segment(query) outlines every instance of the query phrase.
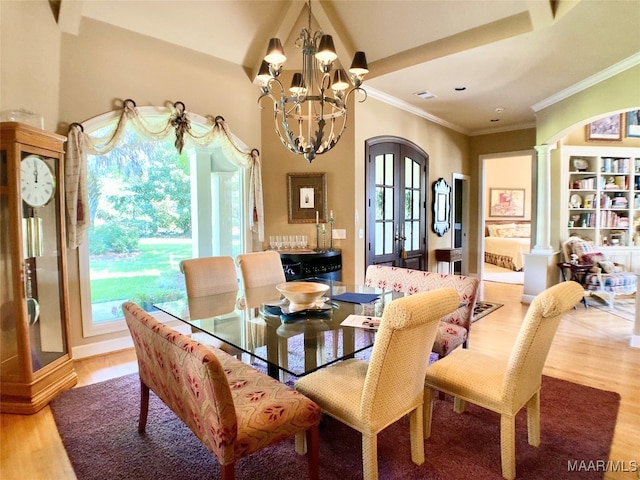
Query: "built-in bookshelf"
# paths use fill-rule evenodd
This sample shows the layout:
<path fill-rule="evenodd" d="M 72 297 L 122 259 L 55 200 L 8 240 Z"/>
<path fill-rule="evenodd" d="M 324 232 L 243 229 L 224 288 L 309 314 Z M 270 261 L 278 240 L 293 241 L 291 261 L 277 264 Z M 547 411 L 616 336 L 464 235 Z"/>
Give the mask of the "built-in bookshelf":
<path fill-rule="evenodd" d="M 627 247 L 640 246 L 640 148 L 610 147 L 562 146 L 562 158 L 565 171 L 564 180 L 566 187 L 566 238 L 573 235 L 592 240 L 598 245 L 604 247 Z"/>

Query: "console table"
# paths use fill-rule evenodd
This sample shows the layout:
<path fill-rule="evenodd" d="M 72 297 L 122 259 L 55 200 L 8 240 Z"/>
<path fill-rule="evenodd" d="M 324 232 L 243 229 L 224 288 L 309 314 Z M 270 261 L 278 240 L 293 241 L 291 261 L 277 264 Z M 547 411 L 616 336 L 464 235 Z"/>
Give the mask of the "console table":
<path fill-rule="evenodd" d="M 435 250 L 437 265 L 437 269 L 438 273 L 442 273 L 440 266 L 443 265 L 447 267 L 447 272 L 445 273 L 451 274 L 455 273 L 454 263 L 462 260 L 462 248 L 449 248 L 437 249 Z"/>
<path fill-rule="evenodd" d="M 279 251 L 285 275 L 287 281 L 311 277 L 317 277 L 341 281 L 342 258 L 340 250 L 336 250 L 319 252 L 312 250 L 292 250 L 290 251 Z"/>

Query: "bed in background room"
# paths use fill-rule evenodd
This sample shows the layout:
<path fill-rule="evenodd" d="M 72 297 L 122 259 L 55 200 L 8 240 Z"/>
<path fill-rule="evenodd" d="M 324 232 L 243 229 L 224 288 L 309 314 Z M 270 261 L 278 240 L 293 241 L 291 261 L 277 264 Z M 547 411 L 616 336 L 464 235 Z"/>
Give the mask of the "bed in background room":
<path fill-rule="evenodd" d="M 486 229 L 484 261 L 501 267 L 516 271 L 521 271 L 524 266 L 524 254 L 529 253 L 531 244 L 531 228 L 530 221 L 522 222 L 510 222 L 485 220 Z"/>

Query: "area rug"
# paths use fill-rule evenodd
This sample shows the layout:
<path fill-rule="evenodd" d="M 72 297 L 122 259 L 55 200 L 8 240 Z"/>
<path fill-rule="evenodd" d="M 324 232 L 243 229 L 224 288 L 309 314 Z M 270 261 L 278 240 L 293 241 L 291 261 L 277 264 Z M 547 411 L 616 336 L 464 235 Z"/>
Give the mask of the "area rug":
<path fill-rule="evenodd" d="M 585 297 L 590 307 L 594 307 L 632 322 L 635 321 L 636 301 L 635 295 L 625 296 L 619 296 L 614 299 L 613 308 L 610 308 L 600 297 L 593 295 Z"/>
<path fill-rule="evenodd" d="M 155 395 L 151 394 L 146 434 L 138 435 L 139 381 L 136 373 L 104 382 L 66 391 L 50 404 L 66 450 L 79 480 L 201 480 L 205 478 L 219 478 L 220 470 L 215 458 Z M 602 472 L 583 471 L 568 472 L 569 466 L 607 460 L 619 404 L 620 395 L 544 376 L 541 400 L 542 422 L 542 443 L 538 449 L 527 444 L 526 411 L 517 416 L 517 479 L 591 479 L 602 478 Z M 432 437 L 425 441 L 426 462 L 419 467 L 411 462 L 408 419 L 404 418 L 381 432 L 378 437 L 379 477 L 386 480 L 404 479 L 465 480 L 500 479 L 499 416 L 470 404 L 462 415 L 454 414 L 449 396 L 435 401 Z M 325 415 L 320 426 L 320 477 L 324 480 L 362 478 L 360 433 Z M 239 461 L 236 466 L 236 479 L 306 479 L 307 466 L 306 457 L 297 455 L 292 440 L 282 442 Z"/>
<path fill-rule="evenodd" d="M 503 306 L 503 304 L 495 303 L 494 302 L 476 301 L 476 306 L 475 304 L 473 315 L 472 322 L 475 322 L 480 319 L 488 315 Z"/>

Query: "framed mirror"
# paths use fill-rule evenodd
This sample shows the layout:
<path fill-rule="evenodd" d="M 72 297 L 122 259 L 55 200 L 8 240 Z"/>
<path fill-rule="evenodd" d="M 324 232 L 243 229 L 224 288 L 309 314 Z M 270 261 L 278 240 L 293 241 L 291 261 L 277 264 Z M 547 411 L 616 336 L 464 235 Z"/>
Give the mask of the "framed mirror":
<path fill-rule="evenodd" d="M 433 183 L 433 222 L 432 227 L 434 232 L 439 236 L 443 236 L 450 228 L 450 195 L 451 189 L 443 177 Z"/>

